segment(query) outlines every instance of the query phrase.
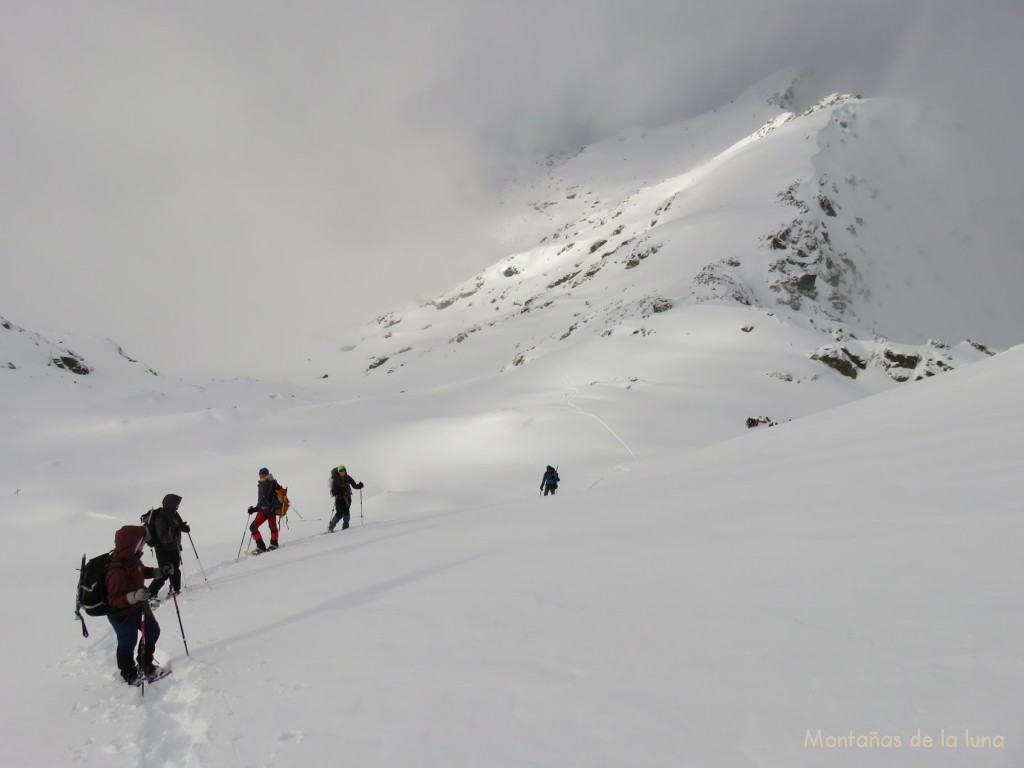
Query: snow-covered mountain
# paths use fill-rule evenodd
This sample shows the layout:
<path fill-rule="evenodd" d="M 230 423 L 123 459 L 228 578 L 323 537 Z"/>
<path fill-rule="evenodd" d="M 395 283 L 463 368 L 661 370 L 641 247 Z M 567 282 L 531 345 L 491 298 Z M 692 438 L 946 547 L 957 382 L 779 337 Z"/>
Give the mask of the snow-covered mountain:
<path fill-rule="evenodd" d="M 1004 300 L 1020 283 L 966 226 L 933 161 L 945 126 L 910 104 L 855 95 L 815 95 L 804 103 L 792 75 L 782 72 L 706 115 L 676 125 L 640 130 L 549 159 L 533 182 L 507 194 L 509 256 L 442 295 L 388 312 L 286 381 L 186 381 L 154 372 L 113 343 L 0 325 L 0 487 L 9 526 L 0 609 L 10 618 L 0 723 L 7 757 L 18 765 L 323 765 L 343 760 L 385 766 L 858 765 L 866 758 L 901 765 L 936 765 L 938 751 L 913 744 L 914 736 L 956 735 L 943 764 L 1013 765 L 1020 755 L 1020 602 L 1016 561 L 1021 363 L 1021 303 Z M 180 617 L 165 603 L 158 654 L 175 672 L 141 697 L 115 680 L 112 631 L 98 618 L 84 641 L 70 611 L 76 565 L 170 491 L 181 495 L 196 547 L 187 541 Z M 288 487 L 295 505 L 278 552 L 255 560 L 243 554 L 257 471 L 265 465 Z M 325 537 L 328 469 L 341 462 L 364 484 L 352 530 Z M 564 482 L 558 496 L 539 499 L 537 486 L 546 463 L 558 464 Z"/>
<path fill-rule="evenodd" d="M 620 425 L 653 403 L 677 415 L 697 445 L 737 433 L 752 414 L 785 421 L 908 381 L 915 381 L 994 354 L 992 345 L 1015 343 L 1022 318 L 1019 301 L 994 302 L 991 291 L 976 291 L 964 275 L 964 239 L 949 230 L 963 219 L 936 185 L 929 141 L 937 138 L 913 105 L 833 93 L 805 106 L 798 103 L 799 82 L 785 71 L 757 85 L 718 110 L 675 125 L 625 135 L 549 160 L 544 174 L 525 190 L 508 196 L 510 256 L 442 295 L 386 313 L 343 346 L 349 378 L 360 371 L 379 392 L 453 386 L 452 360 L 492 387 L 602 387 L 606 407 L 621 408 Z M 1000 273 L 1000 253 L 972 252 L 969 272 L 996 286 L 1015 281 L 1016 272 Z M 677 441 L 674 429 L 657 446 Z"/>
<path fill-rule="evenodd" d="M 0 365 L 10 371 L 22 368 L 29 370 L 31 375 L 39 373 L 44 367 L 67 372 L 82 377 L 92 374 L 96 367 L 64 341 L 64 333 L 59 341 L 53 341 L 43 334 L 20 327 L 0 316 Z M 127 363 L 138 366 L 139 361 L 132 358 L 113 341 L 98 342 L 100 347 L 98 354 L 106 360 L 115 355 L 121 360 L 114 360 L 113 365 Z M 146 373 L 157 375 L 155 371 L 143 365 Z M 94 348 L 97 344 L 96 340 L 87 340 Z"/>

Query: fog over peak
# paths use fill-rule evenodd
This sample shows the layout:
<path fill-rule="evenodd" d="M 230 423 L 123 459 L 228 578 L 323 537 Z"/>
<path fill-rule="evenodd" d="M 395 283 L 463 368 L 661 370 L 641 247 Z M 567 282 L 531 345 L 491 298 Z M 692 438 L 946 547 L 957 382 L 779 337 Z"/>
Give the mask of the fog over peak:
<path fill-rule="evenodd" d="M 25 4 L 4 0 L 5 25 L 0 31 L 0 140 L 7 149 L 0 191 L 7 219 L 0 237 L 0 312 L 25 327 L 69 327 L 114 337 L 161 369 L 221 373 L 252 369 L 258 341 L 329 343 L 344 328 L 428 290 L 438 290 L 504 255 L 495 242 L 496 203 L 510 168 L 522 168 L 549 152 L 576 148 L 634 126 L 660 125 L 714 109 L 769 73 L 786 67 L 801 74 L 799 96 L 811 102 L 834 90 L 917 100 L 949 124 L 957 145 L 941 156 L 988 228 L 1017 228 L 1021 106 L 1014 94 L 1021 77 L 1022 2 L 1005 0 L 968 7 L 955 2 L 721 3 L 640 2 L 396 3 L 350 7 L 331 3 L 185 2 L 164 6 L 85 7 L 71 2 Z"/>

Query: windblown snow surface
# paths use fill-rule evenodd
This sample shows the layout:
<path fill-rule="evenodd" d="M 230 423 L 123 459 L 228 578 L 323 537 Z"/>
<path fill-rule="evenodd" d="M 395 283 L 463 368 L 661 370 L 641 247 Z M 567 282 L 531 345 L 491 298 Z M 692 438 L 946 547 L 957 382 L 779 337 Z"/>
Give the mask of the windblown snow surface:
<path fill-rule="evenodd" d="M 762 88 L 716 115 L 559 159 L 528 193 L 509 258 L 442 297 L 385 315 L 287 381 L 178 381 L 137 362 L 112 342 L 20 329 L 11 317 L 0 329 L 0 484 L 6 523 L 0 608 L 7 619 L 0 714 L 4 764 L 15 766 L 710 766 L 1013 766 L 1022 764 L 1024 608 L 1019 552 L 1024 363 L 1017 303 L 1005 301 L 1019 274 L 993 254 L 984 296 L 960 280 L 959 250 L 931 231 L 907 178 L 875 156 L 902 136 L 908 107 L 840 95 L 801 108 L 788 103 L 784 88 Z M 116 677 L 113 633 L 104 618 L 90 618 L 84 639 L 72 605 L 80 558 L 110 549 L 115 529 L 133 522 L 167 493 L 178 493 L 193 536 L 185 541 L 183 594 L 156 612 L 162 631 L 156 655 L 174 674 L 141 693 Z M 289 487 L 294 504 L 277 553 L 250 557 L 246 529 L 261 465 Z M 353 503 L 353 528 L 327 536 L 328 472 L 341 462 L 366 486 Z M 562 474 L 560 493 L 542 499 L 537 486 L 548 462 Z M 908 149 L 909 174 L 930 166 Z M 747 417 L 777 422 L 748 430 Z M 624 172 L 611 157 L 632 158 Z"/>

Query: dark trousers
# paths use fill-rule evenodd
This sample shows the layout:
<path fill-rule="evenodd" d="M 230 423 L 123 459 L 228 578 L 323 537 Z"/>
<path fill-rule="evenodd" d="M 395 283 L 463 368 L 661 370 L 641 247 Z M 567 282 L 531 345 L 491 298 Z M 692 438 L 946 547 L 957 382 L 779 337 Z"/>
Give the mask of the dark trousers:
<path fill-rule="evenodd" d="M 144 611 L 145 613 L 145 642 L 147 649 L 147 655 L 151 655 L 160 634 L 160 627 L 148 605 L 144 605 L 122 619 L 112 615 L 107 617 L 115 632 L 117 639 L 117 655 L 123 655 L 132 656 L 135 650 L 140 628 L 140 622 Z"/>
<path fill-rule="evenodd" d="M 159 568 L 167 564 L 173 565 L 175 569 L 173 574 L 169 578 L 173 591 L 180 592 L 181 580 L 181 552 L 176 548 L 172 549 L 156 548 L 154 550 Z M 159 591 L 168 580 L 168 577 L 161 573 L 153 579 L 149 587 L 150 593 L 155 597 Z"/>
<path fill-rule="evenodd" d="M 545 485 L 543 495 L 546 496 L 550 493 L 551 494 L 555 494 L 557 489 L 557 485 Z"/>
<path fill-rule="evenodd" d="M 341 521 L 343 529 L 349 527 L 351 498 L 350 496 L 337 496 L 335 499 L 335 513 L 328 526 L 332 529 Z"/>

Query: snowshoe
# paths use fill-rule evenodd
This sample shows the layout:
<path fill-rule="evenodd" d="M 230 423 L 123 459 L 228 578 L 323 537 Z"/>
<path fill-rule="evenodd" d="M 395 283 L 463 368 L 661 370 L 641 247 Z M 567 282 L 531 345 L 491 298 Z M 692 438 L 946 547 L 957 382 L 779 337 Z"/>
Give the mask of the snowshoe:
<path fill-rule="evenodd" d="M 171 669 L 169 668 L 161 667 L 160 665 L 154 664 L 150 671 L 146 672 L 140 679 L 140 680 L 144 679 L 146 683 L 152 683 L 165 677 L 171 673 Z"/>

